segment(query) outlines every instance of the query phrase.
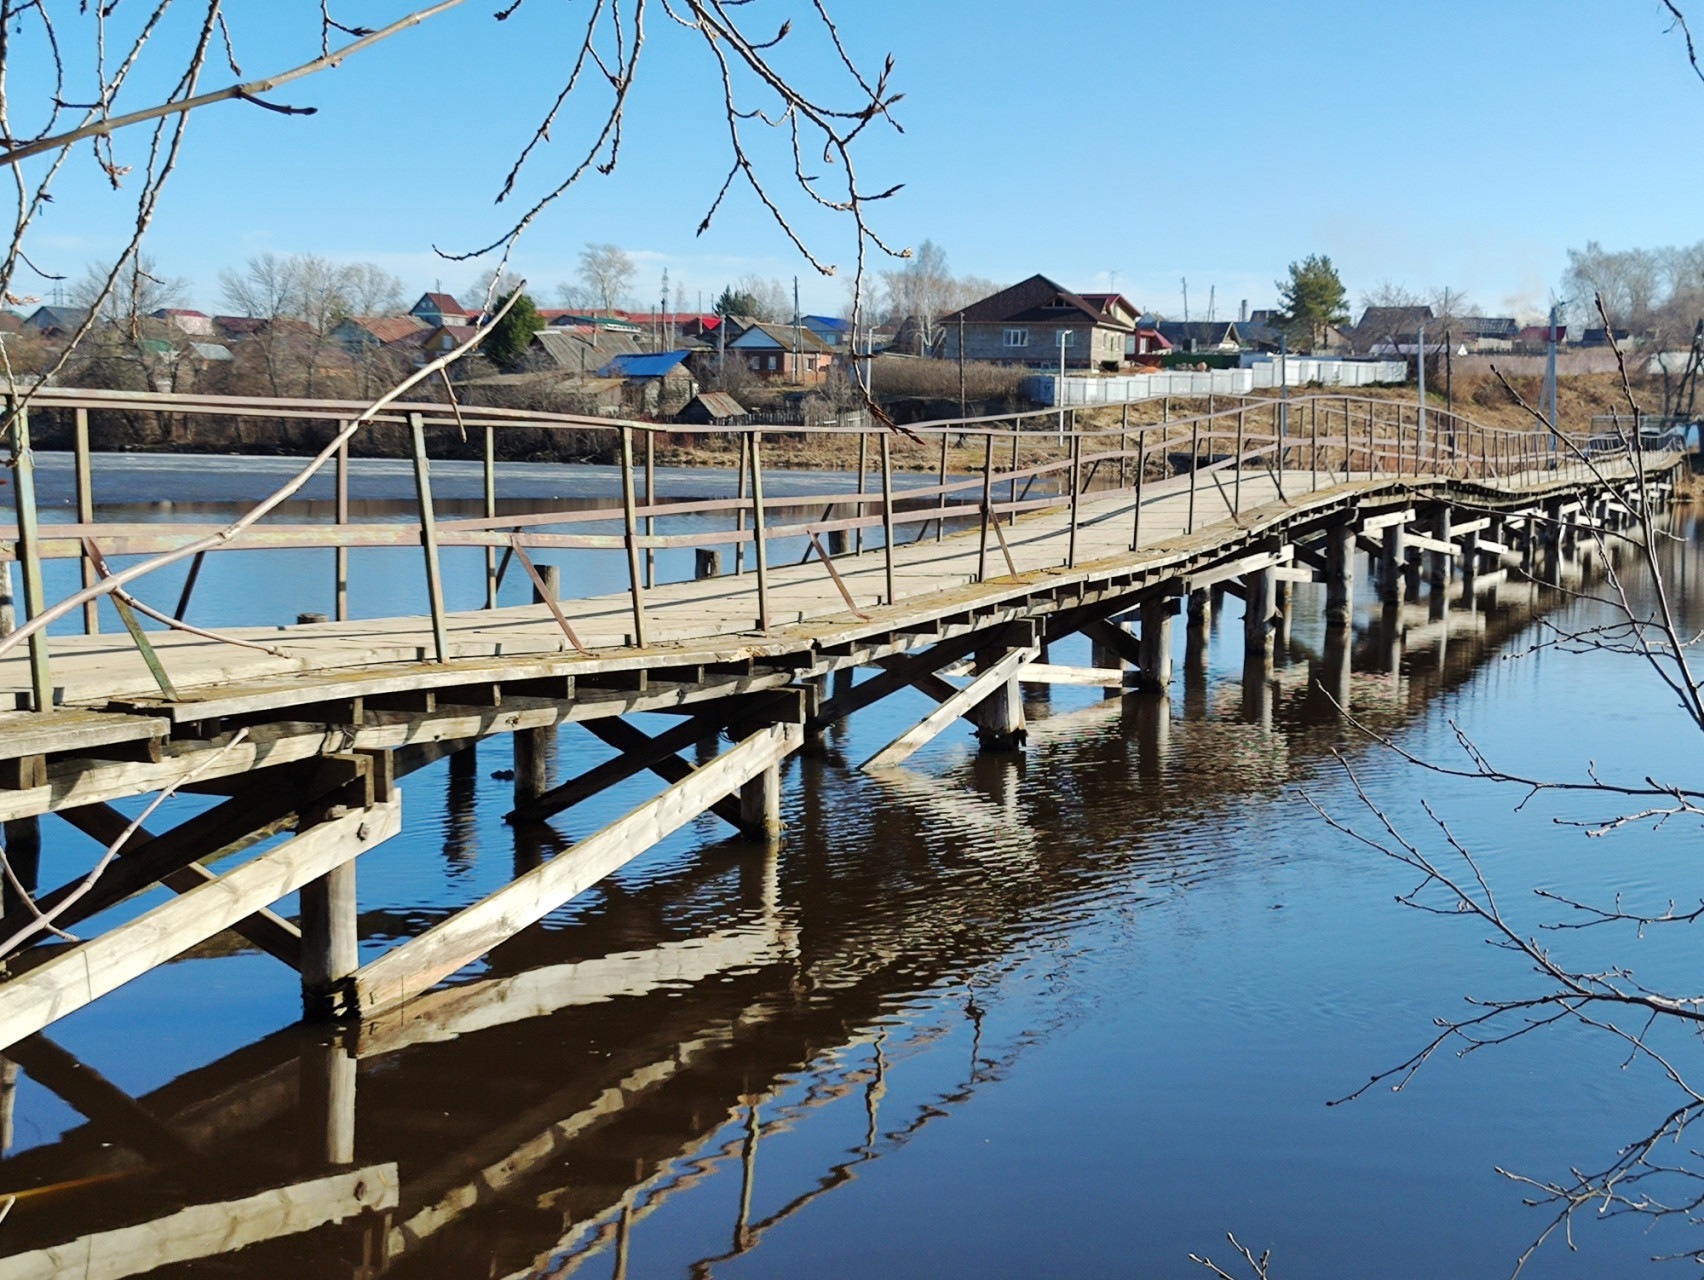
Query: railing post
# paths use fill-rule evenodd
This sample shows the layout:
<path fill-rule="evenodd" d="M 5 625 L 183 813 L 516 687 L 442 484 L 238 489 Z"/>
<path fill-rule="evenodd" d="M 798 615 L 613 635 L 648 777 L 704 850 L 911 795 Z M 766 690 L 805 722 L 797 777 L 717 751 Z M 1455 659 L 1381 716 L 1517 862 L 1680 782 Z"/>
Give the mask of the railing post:
<path fill-rule="evenodd" d="M 645 506 L 650 509 L 656 505 L 654 466 L 655 458 L 655 431 L 646 431 L 645 436 L 646 442 L 644 472 L 645 476 Z M 644 549 L 644 573 L 646 590 L 655 588 L 655 548 L 648 544 Z M 645 534 L 648 538 L 654 534 L 654 516 L 648 514 L 644 519 Z"/>
<path fill-rule="evenodd" d="M 1311 489 L 1317 491 L 1318 487 L 1319 455 L 1318 405 L 1317 398 L 1310 398 L 1311 464 L 1310 471 Z"/>
<path fill-rule="evenodd" d="M 1198 445 L 1199 437 L 1199 420 L 1191 423 L 1191 447 L 1186 534 L 1193 532 L 1197 478 L 1199 463 Z"/>
<path fill-rule="evenodd" d="M 766 633 L 770 628 L 770 616 L 768 596 L 767 553 L 765 538 L 766 522 L 762 482 L 761 449 L 761 431 L 751 433 L 750 451 L 753 511 L 754 555 L 758 585 L 759 610 L 758 629 Z"/>
<path fill-rule="evenodd" d="M 422 414 L 413 411 L 409 416 L 413 447 L 414 468 L 427 580 L 428 600 L 431 614 L 437 662 L 447 662 L 449 651 L 437 537 Z"/>
<path fill-rule="evenodd" d="M 36 500 L 33 479 L 33 454 L 30 443 L 28 407 L 8 398 L 7 407 L 12 419 L 15 498 L 18 531 L 17 548 L 23 571 L 23 588 L 26 620 L 36 618 L 46 607 L 40 553 Z M 42 628 L 29 636 L 29 648 L 33 709 L 40 713 L 51 712 L 53 704 L 47 633 Z"/>
<path fill-rule="evenodd" d="M 1144 484 L 1147 441 L 1145 426 L 1138 426 L 1138 452 L 1133 510 L 1132 537 L 1131 550 L 1135 551 L 1139 548 L 1143 491 Z"/>
<path fill-rule="evenodd" d="M 1121 407 L 1121 423 L 1119 453 L 1119 488 L 1121 491 L 1127 481 L 1128 467 L 1128 442 L 1129 404 L 1127 400 Z"/>
<path fill-rule="evenodd" d="M 1351 480 L 1351 402 L 1346 396 L 1344 401 L 1345 417 L 1343 471 L 1345 484 Z"/>
<path fill-rule="evenodd" d="M 889 433 L 884 430 L 880 435 L 880 460 L 882 471 L 882 487 L 886 602 L 889 606 L 895 603 L 894 538 L 894 510 L 890 445 Z"/>
<path fill-rule="evenodd" d="M 87 526 L 93 523 L 92 483 L 88 413 L 83 407 L 74 410 L 74 447 L 76 502 L 79 523 Z M 98 600 L 89 600 L 83 605 L 84 633 L 92 635 L 99 633 L 98 612 Z M 80 556 L 82 587 L 87 588 L 94 585 L 99 578 L 86 550 Z"/>
<path fill-rule="evenodd" d="M 858 449 L 857 514 L 861 522 L 866 513 L 864 498 L 866 491 L 868 432 L 860 431 L 858 437 Z M 862 522 L 855 530 L 855 553 L 861 555 L 863 550 L 864 532 Z"/>
<path fill-rule="evenodd" d="M 985 433 L 985 453 L 984 462 L 977 581 L 981 583 L 986 581 L 987 541 L 991 512 L 992 472 L 994 434 L 991 428 Z"/>
<path fill-rule="evenodd" d="M 740 448 L 736 486 L 735 532 L 740 532 L 744 530 L 747 471 L 749 463 L 750 433 L 741 432 L 740 437 Z M 742 575 L 744 570 L 744 540 L 735 542 L 734 561 L 734 572 L 736 576 Z"/>
<path fill-rule="evenodd" d="M 1367 434 L 1367 453 L 1366 458 L 1369 480 L 1373 478 L 1376 472 L 1375 458 L 1376 404 L 1373 400 L 1369 400 L 1368 405 Z"/>
<path fill-rule="evenodd" d="M 1243 467 L 1244 439 L 1245 422 L 1244 418 L 1245 410 L 1239 407 L 1237 415 L 1236 441 L 1235 445 L 1236 459 L 1236 468 L 1233 480 L 1233 516 L 1240 516 L 1240 498 L 1241 474 Z"/>
<path fill-rule="evenodd" d="M 643 647 L 647 644 L 635 510 L 634 468 L 632 428 L 624 425 L 621 430 L 621 459 L 624 524 L 624 538 L 628 564 L 634 628 L 633 643 L 636 647 Z"/>
<path fill-rule="evenodd" d="M 348 441 L 338 447 L 335 459 L 335 500 L 334 521 L 341 528 L 349 523 L 348 474 Z M 348 548 L 340 544 L 334 550 L 334 616 L 337 621 L 346 621 L 348 617 Z M 348 423 L 340 421 L 338 425 L 340 435 Z"/>
<path fill-rule="evenodd" d="M 1068 452 L 1070 470 L 1069 521 L 1067 567 L 1075 568 L 1081 480 L 1081 436 L 1077 432 L 1073 420 Z"/>
<path fill-rule="evenodd" d="M 1014 526 L 1017 513 L 1015 509 L 1017 498 L 1016 479 L 1019 457 L 1019 447 L 1022 431 L 1022 415 L 1014 418 L 1013 439 L 1010 466 L 1012 477 L 1009 483 L 1008 502 L 1014 505 L 1014 509 L 1008 513 L 1008 527 Z"/>
<path fill-rule="evenodd" d="M 936 542 L 941 541 L 944 536 L 944 513 L 947 502 L 947 496 L 944 490 L 946 485 L 948 461 L 948 433 L 942 431 L 939 455 L 939 470 L 938 483 L 942 490 L 937 496 L 937 506 L 940 513 L 936 521 Z M 1073 410 L 1072 417 L 1074 428 L 1075 414 Z"/>
<path fill-rule="evenodd" d="M 484 514 L 488 521 L 494 520 L 496 515 L 495 452 L 495 427 L 487 425 L 484 429 L 483 457 Z M 496 549 L 494 545 L 487 545 L 484 550 L 486 593 L 486 608 L 493 609 L 497 608 L 497 570 Z M 488 525 L 487 532 L 493 531 L 494 526 Z"/>

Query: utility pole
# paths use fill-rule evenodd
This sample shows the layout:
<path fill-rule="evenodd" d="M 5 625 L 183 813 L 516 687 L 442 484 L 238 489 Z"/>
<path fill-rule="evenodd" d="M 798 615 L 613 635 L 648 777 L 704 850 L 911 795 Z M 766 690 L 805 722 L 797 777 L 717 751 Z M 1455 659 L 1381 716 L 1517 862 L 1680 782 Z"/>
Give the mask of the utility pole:
<path fill-rule="evenodd" d="M 1187 277 L 1181 279 L 1183 302 L 1183 319 L 1186 325 L 1189 321 L 1188 291 L 1187 288 Z"/>
<path fill-rule="evenodd" d="M 1557 414 L 1556 357 L 1558 308 L 1553 304 L 1550 310 L 1547 337 L 1547 369 L 1548 423 L 1550 431 L 1549 446 L 1551 467 L 1555 465 Z M 1635 420 L 1635 432 L 1639 425 Z"/>
<path fill-rule="evenodd" d="M 793 297 L 795 312 L 794 328 L 795 332 L 794 357 L 795 377 L 802 384 L 803 380 L 799 368 L 802 358 L 802 317 L 800 311 L 798 285 L 798 278 L 795 274 L 793 278 Z"/>
<path fill-rule="evenodd" d="M 669 278 L 667 267 L 664 268 L 662 280 L 661 311 L 658 323 L 658 352 L 668 349 L 668 324 Z"/>

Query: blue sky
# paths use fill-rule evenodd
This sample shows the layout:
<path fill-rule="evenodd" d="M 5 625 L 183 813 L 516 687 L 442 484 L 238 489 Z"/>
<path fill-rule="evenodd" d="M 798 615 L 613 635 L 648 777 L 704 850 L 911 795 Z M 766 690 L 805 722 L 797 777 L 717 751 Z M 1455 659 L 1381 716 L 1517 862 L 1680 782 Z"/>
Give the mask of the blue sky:
<path fill-rule="evenodd" d="M 1140 305 L 1178 315 L 1186 276 L 1192 315 L 1204 315 L 1211 287 L 1220 317 L 1269 303 L 1287 262 L 1313 252 L 1330 254 L 1354 297 L 1381 281 L 1464 289 L 1486 311 L 1536 310 L 1559 280 L 1570 245 L 1648 246 L 1704 239 L 1704 181 L 1689 141 L 1704 118 L 1704 94 L 1657 0 L 1500 0 L 1496 3 L 1178 3 L 842 0 L 831 6 L 853 51 L 872 68 L 891 51 L 904 136 L 875 132 L 859 161 L 870 186 L 906 185 L 874 215 L 878 230 L 898 245 L 934 239 L 958 271 L 1010 282 L 1040 270 L 1079 290 L 1117 286 Z M 466 289 L 480 266 L 441 261 L 432 247 L 470 248 L 502 225 L 492 201 L 515 151 L 554 92 L 584 0 L 531 0 L 507 23 L 492 21 L 493 0 L 477 0 L 275 97 L 320 108 L 314 117 L 284 117 L 232 103 L 200 113 L 149 242 L 163 271 L 190 279 L 193 304 L 217 305 L 217 273 L 264 249 L 379 261 L 415 288 Z M 840 307 L 845 284 L 815 276 L 749 195 L 736 191 L 708 234 L 693 234 L 727 167 L 725 134 L 704 52 L 653 8 L 649 43 L 616 175 L 592 178 L 531 228 L 514 263 L 547 301 L 586 241 L 615 241 L 642 264 L 633 302 L 654 297 L 665 265 L 690 304 L 744 272 L 799 278 L 808 311 Z M 81 159 L 65 177 L 34 247 L 38 261 L 74 275 L 121 244 L 123 208 Z M 235 0 L 229 6 L 246 74 L 286 65 L 318 46 L 314 4 Z M 757 30 L 798 18 L 779 58 L 807 83 L 843 90 L 799 0 L 759 0 L 747 9 Z M 852 245 L 843 225 L 793 205 L 814 247 L 849 271 Z M 529 191 L 568 165 L 585 113 L 565 117 Z M 376 24 L 409 7 L 394 0 L 348 0 L 333 9 L 345 22 Z"/>

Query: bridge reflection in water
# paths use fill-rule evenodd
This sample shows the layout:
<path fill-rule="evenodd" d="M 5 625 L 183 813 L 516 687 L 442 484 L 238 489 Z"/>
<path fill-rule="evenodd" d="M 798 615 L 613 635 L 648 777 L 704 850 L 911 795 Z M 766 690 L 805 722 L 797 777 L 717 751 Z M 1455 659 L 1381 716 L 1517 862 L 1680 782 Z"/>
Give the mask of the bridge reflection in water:
<path fill-rule="evenodd" d="M 1077 1016 L 1067 1001 L 1014 1028 L 988 1026 L 977 989 L 1036 960 L 1039 939 L 1100 886 L 1131 908 L 1183 894 L 1220 873 L 1225 854 L 1209 840 L 1178 837 L 1325 765 L 1333 748 L 1358 749 L 1338 703 L 1378 730 L 1393 730 L 1474 672 L 1560 594 L 1506 579 L 1489 593 L 1456 583 L 1454 608 L 1374 602 L 1353 631 L 1317 626 L 1318 612 L 1280 601 L 1276 643 L 1227 676 L 1223 652 L 1243 656 L 1242 636 L 1215 648 L 1219 599 L 1206 589 L 1188 612 L 1177 701 L 1112 689 L 1098 702 L 1028 686 L 1029 754 L 952 756 L 944 774 L 904 767 L 863 774 L 841 767 L 851 731 L 843 721 L 792 765 L 800 774 L 783 843 L 709 843 L 637 886 L 609 883 L 570 929 L 535 924 L 495 950 L 480 973 L 349 1028 L 290 1026 L 134 1099 L 43 1034 L 13 1045 L 4 1085 L 7 1146 L 19 1070 L 87 1120 L 1 1162 L 0 1278 L 133 1275 L 224 1254 L 242 1275 L 403 1276 L 572 1275 L 591 1260 L 619 1277 L 653 1214 L 712 1183 L 726 1212 L 719 1240 L 689 1271 L 761 1246 L 766 1231 L 901 1146 L 1006 1072 L 1033 1042 Z M 461 751 L 447 764 L 453 858 L 476 854 L 474 752 Z M 900 1097 L 893 1085 L 926 1046 L 963 1056 L 954 1080 Z M 802 1172 L 798 1150 L 772 1168 L 765 1155 L 781 1137 L 815 1128 L 831 1130 L 830 1157 Z M 517 861 L 538 857 L 538 832 L 515 831 Z"/>

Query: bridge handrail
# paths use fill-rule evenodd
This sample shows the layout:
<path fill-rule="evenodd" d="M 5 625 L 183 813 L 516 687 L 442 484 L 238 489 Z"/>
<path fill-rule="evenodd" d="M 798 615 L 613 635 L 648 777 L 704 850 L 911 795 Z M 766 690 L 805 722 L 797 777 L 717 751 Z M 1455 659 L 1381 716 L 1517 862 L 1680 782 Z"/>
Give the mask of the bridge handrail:
<path fill-rule="evenodd" d="M 1074 564 L 1078 505 L 1084 496 L 1131 498 L 1132 547 L 1138 539 L 1143 505 L 1188 490 L 1187 531 L 1194 531 L 1198 477 L 1231 471 L 1229 492 L 1215 479 L 1234 517 L 1241 512 L 1241 476 L 1251 468 L 1309 476 L 1312 487 L 1338 476 L 1493 478 L 1553 467 L 1553 441 L 1539 424 L 1525 429 L 1488 426 L 1451 411 L 1373 396 L 1323 392 L 1301 395 L 1237 396 L 1223 409 L 1208 395 L 1208 410 L 1171 417 L 1171 396 L 1162 399 L 1159 421 L 1131 421 L 1129 404 L 1115 423 L 1079 423 L 1076 408 L 934 420 L 893 428 L 832 424 L 804 426 L 667 424 L 432 402 L 395 402 L 368 420 L 410 426 L 414 445 L 417 521 L 359 521 L 349 518 L 347 443 L 336 454 L 336 517 L 332 526 L 258 523 L 195 554 L 177 613 L 181 618 L 207 550 L 320 547 L 335 550 L 337 618 L 348 618 L 346 555 L 350 548 L 421 543 L 439 662 L 448 658 L 439 546 L 484 546 L 487 608 L 495 608 L 498 588 L 513 556 L 537 578 L 526 548 L 626 550 L 634 645 L 646 645 L 644 592 L 656 586 L 654 550 L 689 545 L 733 545 L 735 577 L 745 575 L 744 554 L 754 551 L 759 626 L 769 631 L 769 542 L 805 538 L 804 559 L 838 555 L 849 533 L 862 552 L 865 530 L 881 529 L 888 601 L 892 600 L 896 530 L 916 526 L 942 537 L 949 522 L 981 521 L 977 579 L 988 578 L 989 533 L 1023 514 L 1068 507 L 1071 513 L 1068 563 Z M 368 408 L 357 402 L 38 387 L 33 409 L 73 412 L 78 521 L 35 528 L 31 454 L 18 454 L 18 527 L 0 526 L 0 559 L 22 560 L 29 617 L 43 613 L 40 561 L 72 557 L 81 560 L 84 592 L 100 588 L 104 554 L 154 554 L 162 560 L 213 531 L 207 526 L 95 521 L 87 424 L 90 411 L 130 411 L 349 422 Z M 496 438 L 501 431 L 542 427 L 614 432 L 620 447 L 621 507 L 497 513 Z M 856 491 L 762 495 L 764 437 L 853 434 L 860 444 Z M 655 498 L 655 447 L 658 436 L 739 438 L 738 489 L 733 497 L 667 502 Z M 434 512 L 425 427 L 482 434 L 484 515 L 439 521 Z M 1590 431 L 1561 433 L 1565 451 L 1593 459 L 1636 453 L 1645 440 Z M 983 443 L 981 472 L 951 474 L 949 454 L 953 436 Z M 689 516 L 698 524 L 731 517 L 732 527 L 659 532 L 656 522 Z M 31 644 L 32 687 L 48 689 L 46 644 Z M 895 487 L 894 476 L 907 464 L 934 472 L 933 483 Z M 571 530 L 621 518 L 620 534 Z M 85 631 L 98 627 L 92 598 L 83 603 Z M 858 610 L 830 564 L 827 571 L 853 613 Z M 786 521 L 787 514 L 820 508 L 818 518 Z M 644 461 L 635 461 L 635 439 L 644 440 Z M 872 440 L 880 447 L 873 471 L 868 457 Z M 131 632 L 150 658 L 139 624 Z M 1672 431 L 1659 442 L 1664 449 L 1677 444 Z"/>

